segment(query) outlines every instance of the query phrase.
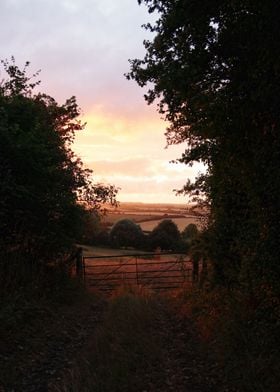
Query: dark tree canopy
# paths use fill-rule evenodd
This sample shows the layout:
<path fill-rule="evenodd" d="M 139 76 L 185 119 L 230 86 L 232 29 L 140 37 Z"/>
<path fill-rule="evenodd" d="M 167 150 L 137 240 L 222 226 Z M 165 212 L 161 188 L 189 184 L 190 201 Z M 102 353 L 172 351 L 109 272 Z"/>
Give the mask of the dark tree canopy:
<path fill-rule="evenodd" d="M 110 232 L 110 240 L 112 245 L 118 247 L 132 247 L 136 248 L 142 245 L 144 235 L 141 227 L 131 220 L 129 219 L 121 219 L 115 223 Z"/>
<path fill-rule="evenodd" d="M 190 223 L 184 229 L 181 234 L 183 239 L 184 239 L 191 242 L 194 239 L 198 236 L 199 232 L 197 227 L 196 224 Z"/>
<path fill-rule="evenodd" d="M 168 144 L 186 142 L 186 149 L 180 161 L 189 164 L 195 161 L 201 161 L 208 165 L 207 174 L 199 177 L 193 184 L 189 180 L 182 191 L 201 196 L 208 201 L 211 208 L 209 235 L 212 239 L 209 255 L 214 264 L 219 282 L 227 285 L 242 284 L 249 286 L 264 279 L 276 286 L 280 276 L 279 252 L 280 234 L 278 226 L 280 219 L 280 153 L 280 100 L 279 96 L 280 86 L 280 2 L 276 0 L 197 1 L 189 0 L 138 0 L 147 5 L 149 12 L 157 12 L 159 16 L 154 25 L 145 25 L 155 36 L 151 41 L 145 41 L 146 54 L 144 59 L 131 60 L 131 70 L 127 77 L 134 79 L 140 86 L 149 88 L 145 96 L 148 103 L 158 100 L 159 110 L 171 124 L 166 133 Z"/>
<path fill-rule="evenodd" d="M 149 236 L 149 243 L 150 247 L 154 250 L 159 247 L 163 250 L 176 250 L 179 244 L 181 237 L 178 227 L 171 219 L 164 219 L 153 229 Z"/>
<path fill-rule="evenodd" d="M 40 93 L 34 94 L 34 88 L 38 83 L 27 76 L 28 62 L 23 70 L 18 69 L 12 57 L 12 62 L 2 61 L 2 68 L 6 75 L 0 85 L 0 173 L 1 177 L 0 196 L 0 215 L 1 249 L 25 252 L 37 258 L 47 259 L 66 251 L 78 237 L 83 225 L 83 220 L 87 210 L 91 209 L 98 211 L 103 203 L 115 201 L 116 191 L 115 187 L 92 183 L 90 170 L 84 168 L 82 161 L 75 154 L 71 148 L 75 132 L 82 130 L 84 126 L 79 119 L 79 109 L 75 97 L 71 97 L 62 105 L 58 104 L 52 97 Z"/>

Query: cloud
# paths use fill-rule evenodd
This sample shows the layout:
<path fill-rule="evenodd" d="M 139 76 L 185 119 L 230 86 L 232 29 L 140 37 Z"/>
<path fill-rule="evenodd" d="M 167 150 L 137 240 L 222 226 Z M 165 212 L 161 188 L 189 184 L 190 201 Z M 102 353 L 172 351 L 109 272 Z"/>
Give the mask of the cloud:
<path fill-rule="evenodd" d="M 118 197 L 120 201 L 124 201 L 163 202 L 164 200 L 167 202 L 184 202 L 185 198 L 180 201 L 173 190 L 176 189 L 180 189 L 184 184 L 186 179 L 177 177 L 175 179 L 162 174 L 160 175 L 149 176 L 141 175 L 136 176 L 122 175 L 117 174 L 111 175 L 106 174 L 106 178 L 98 175 L 93 177 L 96 182 L 114 183 L 120 190 Z"/>
<path fill-rule="evenodd" d="M 130 158 L 132 159 L 127 159 L 115 161 L 109 160 L 97 161 L 89 162 L 88 166 L 92 167 L 95 173 L 98 173 L 99 176 L 122 176 L 134 178 L 140 176 L 148 176 L 152 174 L 153 168 L 153 160 L 148 160 L 141 158 Z"/>
<path fill-rule="evenodd" d="M 102 105 L 95 105 L 90 112 L 84 114 L 82 118 L 87 124 L 85 129 L 76 135 L 75 150 L 84 160 L 87 164 L 93 161 L 102 161 L 106 160 L 121 161 L 127 159 L 140 157 L 147 160 L 151 159 L 158 159 L 165 155 L 167 160 L 170 159 L 166 156 L 164 132 L 164 124 L 160 120 L 155 113 L 147 115 L 136 116 L 125 114 L 121 111 L 116 110 L 112 112 Z"/>
<path fill-rule="evenodd" d="M 154 17 L 147 13 L 146 7 L 139 7 L 136 0 L 122 0 L 118 2 L 110 0 L 1 0 L 0 29 L 1 57 L 9 57 L 14 54 L 18 62 L 23 63 L 29 59 L 34 69 L 42 69 L 43 88 L 51 95 L 55 95 L 57 99 L 62 100 L 72 95 L 77 95 L 80 103 L 87 110 L 93 101 L 100 100 L 101 96 L 107 99 L 109 105 L 108 95 L 111 90 L 114 105 L 130 106 L 136 97 L 140 98 L 143 94 L 135 83 L 126 81 L 123 74 L 129 70 L 128 58 L 141 57 L 144 53 L 143 40 L 148 37 L 148 33 L 140 26 L 146 21 Z"/>
<path fill-rule="evenodd" d="M 162 182 L 166 182 L 172 179 L 171 181 L 181 181 L 184 179 L 189 178 L 193 180 L 199 168 L 199 164 L 196 171 L 184 165 L 176 165 L 157 159 L 147 158 L 143 156 L 139 156 L 138 158 L 132 158 L 116 160 L 110 160 L 92 161 L 87 163 L 89 167 L 93 169 L 99 176 L 108 176 L 113 177 L 124 176 L 126 180 L 135 181 L 150 179 L 158 183 Z"/>
<path fill-rule="evenodd" d="M 149 201 L 179 200 L 173 196 L 172 189 L 181 187 L 188 178 L 193 178 L 198 167 L 188 168 L 184 165 L 171 165 L 169 161 L 180 157 L 184 149 L 184 145 L 175 146 L 165 149 L 166 141 L 164 135 L 167 124 L 160 119 L 155 106 L 147 106 L 143 98 L 144 91 L 139 88 L 135 82 L 126 80 L 123 74 L 129 71 L 128 58 L 142 58 L 145 51 L 142 43 L 144 39 L 151 39 L 151 35 L 139 26 L 156 17 L 148 14 L 146 6 L 138 7 L 137 0 L 1 0 L 0 27 L 0 58 L 8 58 L 13 54 L 18 65 L 23 65 L 28 59 L 31 63 L 30 73 L 42 69 L 40 90 L 52 96 L 60 103 L 74 94 L 83 111 L 82 120 L 88 122 L 85 130 L 78 133 L 73 148 L 87 166 L 93 169 L 95 180 L 111 183 L 122 188 L 120 199 L 142 200 L 144 196 Z"/>
<path fill-rule="evenodd" d="M 195 174 L 192 169 L 185 167 L 185 171 L 180 173 L 172 172 L 172 168 L 166 170 L 163 163 L 161 162 L 151 160 L 148 162 L 143 161 L 139 159 L 140 160 L 128 160 L 120 162 L 93 162 L 94 175 L 93 178 L 95 182 L 109 183 L 114 184 L 121 189 L 119 195 L 120 200 L 129 201 L 130 195 L 139 195 L 138 201 L 144 201 L 147 196 L 151 202 L 150 194 L 157 195 L 159 196 L 154 198 L 154 202 L 157 202 L 159 197 L 162 202 L 165 196 L 167 201 L 174 202 L 179 202 L 177 197 L 175 195 L 174 189 L 178 190 L 182 188 L 188 178 L 194 180 Z M 126 170 L 129 163 L 130 169 Z M 133 200 L 137 201 L 135 197 L 133 196 Z"/>
<path fill-rule="evenodd" d="M 185 146 L 175 146 L 165 149 L 164 127 L 166 124 L 160 120 L 155 112 L 151 112 L 146 116 L 132 116 L 116 111 L 110 112 L 102 105 L 97 105 L 89 112 L 85 114 L 83 119 L 87 122 L 87 127 L 79 136 L 75 145 L 76 150 L 82 157 L 84 161 L 94 172 L 94 181 L 99 182 L 111 183 L 121 188 L 118 199 L 125 201 L 132 200 L 137 201 L 161 201 L 180 202 L 173 189 L 181 189 L 189 177 L 193 181 L 197 172 L 203 170 L 203 165 L 196 165 L 192 168 L 180 163 L 174 164 L 169 162 L 181 156 Z"/>

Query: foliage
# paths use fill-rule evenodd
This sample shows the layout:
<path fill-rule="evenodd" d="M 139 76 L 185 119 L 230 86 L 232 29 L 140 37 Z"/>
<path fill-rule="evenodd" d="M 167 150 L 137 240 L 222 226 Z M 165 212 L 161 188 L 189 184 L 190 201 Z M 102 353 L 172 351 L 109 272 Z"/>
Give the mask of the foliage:
<path fill-rule="evenodd" d="M 154 250 L 159 247 L 162 250 L 177 250 L 180 244 L 181 235 L 177 225 L 170 219 L 164 219 L 153 229 L 149 236 L 148 241 L 150 248 Z"/>
<path fill-rule="evenodd" d="M 94 242 L 95 237 L 101 229 L 101 225 L 100 216 L 94 212 L 90 211 L 89 211 L 85 214 L 84 221 L 84 227 L 83 232 L 81 238 L 81 243 L 86 244 L 93 244 Z"/>
<path fill-rule="evenodd" d="M 38 86 L 39 82 L 32 82 L 32 78 L 38 74 L 27 77 L 28 62 L 21 71 L 12 57 L 11 62 L 1 61 L 6 78 L 1 81 L 0 88 L 0 171 L 1 175 L 0 198 L 0 223 L 1 239 L 0 248 L 2 252 L 15 252 L 28 255 L 29 259 L 37 262 L 54 260 L 69 250 L 72 245 L 79 236 L 82 229 L 84 217 L 88 209 L 98 212 L 105 201 L 114 203 L 117 190 L 112 186 L 106 186 L 92 183 L 91 171 L 85 168 L 80 158 L 76 156 L 71 147 L 76 131 L 80 131 L 85 127 L 78 118 L 80 113 L 75 97 L 66 100 L 64 104 L 60 105 L 50 96 L 34 92 L 34 88 Z"/>
<path fill-rule="evenodd" d="M 147 24 L 146 29 L 153 33 L 153 40 L 144 42 L 146 53 L 144 59 L 131 60 L 131 70 L 127 77 L 134 79 L 140 86 L 149 88 L 145 96 L 149 104 L 157 100 L 159 112 L 171 123 L 165 135 L 169 144 L 187 142 L 187 148 L 179 161 L 189 164 L 197 160 L 208 165 L 207 173 L 198 177 L 194 183 L 188 182 L 181 192 L 188 192 L 207 201 L 211 209 L 209 229 L 211 240 L 209 255 L 213 262 L 216 282 L 228 286 L 242 285 L 248 290 L 262 281 L 268 281 L 280 290 L 279 281 L 280 272 L 279 253 L 280 233 L 278 227 L 280 219 L 280 178 L 279 174 L 280 160 L 279 112 L 280 58 L 277 43 L 280 37 L 280 4 L 278 0 L 259 1 L 238 0 L 231 2 L 205 0 L 198 2 L 190 0 L 138 0 L 147 5 L 149 12 L 156 12 L 159 18 L 153 25 Z"/>
<path fill-rule="evenodd" d="M 225 369 L 229 382 L 239 391 L 250 392 L 279 391 L 279 355 L 280 305 L 278 296 L 268 287 L 258 287 L 257 292 L 246 296 L 239 290 L 229 290 L 222 288 L 211 290 L 200 290 L 186 291 L 179 293 L 177 299 L 181 316 L 193 319 L 204 347 L 213 362 L 218 361 Z"/>
<path fill-rule="evenodd" d="M 197 226 L 192 223 L 185 227 L 181 234 L 182 240 L 186 243 L 186 247 L 187 251 L 191 258 L 192 264 L 192 283 L 200 281 L 201 286 L 205 279 L 204 275 L 205 271 L 206 263 L 202 248 L 203 248 L 203 239 L 202 241 L 203 236 L 198 230 Z M 201 270 L 204 272 L 199 275 L 199 261 L 203 259 L 203 269 Z"/>
<path fill-rule="evenodd" d="M 110 240 L 112 245 L 116 247 L 132 247 L 136 248 L 142 245 L 144 240 L 144 235 L 141 227 L 131 220 L 129 219 L 121 219 L 115 223 L 110 232 Z"/>
<path fill-rule="evenodd" d="M 104 216 L 99 213 L 99 211 L 93 210 L 87 210 L 84 219 L 83 232 L 80 240 L 81 244 L 109 246 L 110 241 L 109 236 L 109 228 L 110 224 L 103 221 Z M 106 211 L 105 214 L 106 216 Z"/>
<path fill-rule="evenodd" d="M 192 223 L 191 223 L 187 225 L 182 232 L 182 236 L 186 238 L 186 239 L 190 238 L 191 239 L 195 238 L 198 234 L 199 232 L 196 224 Z"/>
<path fill-rule="evenodd" d="M 181 234 L 183 239 L 189 243 L 190 245 L 192 241 L 198 236 L 199 232 L 197 227 L 196 224 L 190 223 L 192 224 L 188 224 L 184 229 Z"/>

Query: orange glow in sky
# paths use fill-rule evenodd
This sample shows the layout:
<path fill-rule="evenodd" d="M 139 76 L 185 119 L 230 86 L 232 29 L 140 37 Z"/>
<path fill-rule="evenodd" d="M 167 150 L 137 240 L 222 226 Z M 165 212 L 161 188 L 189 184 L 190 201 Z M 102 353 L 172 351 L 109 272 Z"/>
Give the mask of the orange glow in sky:
<path fill-rule="evenodd" d="M 112 183 L 121 188 L 119 195 L 119 201 L 130 201 L 183 203 L 186 199 L 175 196 L 173 189 L 180 189 L 188 177 L 193 179 L 196 171 L 181 164 L 169 163 L 179 157 L 183 150 L 183 146 L 172 146 L 167 149 L 164 134 L 166 124 L 161 120 L 153 108 L 145 108 L 145 116 L 122 115 L 122 113 L 106 113 L 106 107 L 94 106 L 89 113 L 84 115 L 83 119 L 87 124 L 86 129 L 76 136 L 75 150 L 89 168 L 93 169 L 95 181 L 99 182 Z"/>
<path fill-rule="evenodd" d="M 128 58 L 142 58 L 145 52 L 142 41 L 151 38 L 150 34 L 140 27 L 156 16 L 149 15 L 145 6 L 139 6 L 137 0 L 27 0 L 1 0 L 0 27 L 0 35 L 1 59 L 9 58 L 13 55 L 19 67 L 29 60 L 31 65 L 31 72 L 42 69 L 40 91 L 50 95 L 60 103 L 75 95 L 83 113 L 82 118 L 87 124 L 86 129 L 78 134 L 73 148 L 88 167 L 94 170 L 94 181 L 109 183 L 121 188 L 118 199 L 123 201 L 162 202 L 182 203 L 188 200 L 182 197 L 177 198 L 172 190 L 181 188 L 189 177 L 193 179 L 198 170 L 203 170 L 202 166 L 197 165 L 190 168 L 180 164 L 170 164 L 169 161 L 180 157 L 184 149 L 185 145 L 175 146 L 165 149 L 166 143 L 164 133 L 167 126 L 156 111 L 156 107 L 147 107 L 143 97 L 145 92 L 132 81 L 127 81 L 123 75 L 129 71 Z"/>

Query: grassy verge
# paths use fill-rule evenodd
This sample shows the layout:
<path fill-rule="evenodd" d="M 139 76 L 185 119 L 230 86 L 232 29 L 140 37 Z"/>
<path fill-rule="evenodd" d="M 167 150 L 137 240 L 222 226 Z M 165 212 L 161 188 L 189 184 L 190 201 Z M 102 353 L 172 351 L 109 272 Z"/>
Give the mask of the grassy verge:
<path fill-rule="evenodd" d="M 43 272 L 33 267 L 23 265 L 24 260 L 13 260 L 15 268 L 6 269 L 6 274 L 1 276 L 0 303 L 0 391 L 20 391 L 29 390 L 28 382 L 38 386 L 38 390 L 45 387 L 48 383 L 48 379 L 52 376 L 57 377 L 64 367 L 72 354 L 77 352 L 84 339 L 83 335 L 87 332 L 84 326 L 88 319 L 89 312 L 94 313 L 99 300 L 86 292 L 79 281 L 71 278 L 63 270 L 54 268 L 48 269 Z M 92 320 L 92 324 L 98 323 Z"/>
<path fill-rule="evenodd" d="M 187 291 L 179 294 L 177 298 L 177 305 L 182 316 L 186 316 L 194 321 L 204 347 L 213 356 L 213 360 L 217 360 L 226 372 L 229 383 L 243 392 L 279 392 L 280 378 L 280 355 L 279 351 L 280 343 L 280 300 L 266 288 L 260 288 L 255 295 L 247 295 L 238 291 L 231 291 L 220 289 L 206 291 L 200 290 Z"/>
<path fill-rule="evenodd" d="M 87 350 L 72 370 L 66 373 L 64 380 L 60 384 L 53 387 L 52 391 L 63 392 L 86 391 L 107 392 L 125 392 L 150 390 L 152 384 L 162 378 L 160 364 L 164 361 L 161 341 L 157 326 L 157 304 L 148 293 L 126 289 L 114 297 L 110 303 L 104 320 L 95 333 Z"/>

